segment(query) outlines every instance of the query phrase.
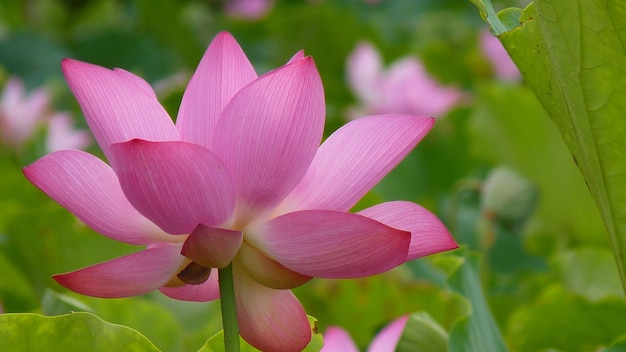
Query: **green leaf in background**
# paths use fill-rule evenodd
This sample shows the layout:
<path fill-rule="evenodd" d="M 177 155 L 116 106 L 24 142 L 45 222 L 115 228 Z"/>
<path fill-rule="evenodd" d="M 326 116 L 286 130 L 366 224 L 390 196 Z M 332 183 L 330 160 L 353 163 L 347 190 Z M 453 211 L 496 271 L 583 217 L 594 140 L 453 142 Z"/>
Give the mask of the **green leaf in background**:
<path fill-rule="evenodd" d="M 137 331 L 123 326 L 108 323 L 89 313 L 75 313 L 53 317 L 47 317 L 35 314 L 24 313 L 26 314 L 0 314 L 0 350 L 16 352 L 61 351 L 101 352 L 128 352 L 135 351 L 140 352 L 159 351 L 153 344 Z"/>
<path fill-rule="evenodd" d="M 561 268 L 563 284 L 570 291 L 584 296 L 588 299 L 593 302 L 609 297 L 621 297 L 622 293 L 619 278 L 610 250 L 607 248 L 587 246 L 583 246 L 578 248 L 561 252 L 558 254 L 557 261 Z"/>
<path fill-rule="evenodd" d="M 317 321 L 314 317 L 308 316 L 312 331 L 312 337 L 310 342 L 302 352 L 317 352 L 323 347 L 323 338 L 321 334 L 317 332 L 316 323 Z M 209 339 L 206 343 L 198 352 L 223 352 L 225 349 L 224 344 L 223 329 Z M 241 352 L 255 352 L 260 351 L 251 346 L 240 337 L 240 344 Z"/>
<path fill-rule="evenodd" d="M 453 327 L 450 333 L 449 347 L 451 352 L 476 351 L 490 351 L 494 352 L 507 351 L 504 341 L 487 303 L 482 289 L 479 274 L 479 266 L 480 258 L 479 254 L 469 252 L 465 250 L 461 250 L 454 253 L 460 255 L 463 261 L 450 276 L 448 280 L 448 284 L 450 289 L 466 298 L 471 305 L 472 309 L 471 313 L 466 317 L 460 319 Z"/>
<path fill-rule="evenodd" d="M 15 311 L 32 310 L 37 304 L 37 298 L 34 290 L 22 273 L 18 270 L 0 253 L 0 271 L 2 277 L 0 279 L 0 302 L 6 312 Z"/>
<path fill-rule="evenodd" d="M 390 272 L 366 278 L 349 280 L 315 279 L 304 285 L 293 290 L 308 313 L 319 319 L 318 328 L 323 332 L 330 325 L 341 326 L 347 330 L 357 345 L 364 349 L 368 346 L 377 332 L 391 321 L 409 312 L 426 311 L 445 328 L 449 329 L 461 316 L 467 315 L 468 309 L 466 301 L 458 295 L 452 295 L 446 290 L 420 279 L 416 280 L 412 277 L 412 272 L 406 268 L 399 268 Z M 417 261 L 429 260 L 425 258 Z"/>
<path fill-rule="evenodd" d="M 536 351 L 549 348 L 573 352 L 595 351 L 600 347 L 608 345 L 623 335 L 626 330 L 626 304 L 622 298 L 609 298 L 596 302 L 592 302 L 582 296 L 566 291 L 560 284 L 554 284 L 545 288 L 542 293 L 532 304 L 525 306 L 520 306 L 511 316 L 506 332 L 507 340 L 520 351 Z"/>
<path fill-rule="evenodd" d="M 440 325 L 426 312 L 420 312 L 411 315 L 407 321 L 403 332 L 397 345 L 396 350 L 398 352 L 426 351 L 433 352 L 448 352 L 448 335 L 444 328 Z"/>
<path fill-rule="evenodd" d="M 624 136 L 626 132 L 626 50 L 626 3 L 620 0 L 573 0 L 567 1 L 537 0 L 524 10 L 519 21 L 520 26 L 500 34 L 499 38 L 523 74 L 525 79 L 556 125 L 574 157 L 599 208 L 610 237 L 623 285 L 626 289 L 626 140 Z"/>
<path fill-rule="evenodd" d="M 603 352 L 626 352 L 626 336 L 622 336 L 610 346 L 602 351 Z"/>

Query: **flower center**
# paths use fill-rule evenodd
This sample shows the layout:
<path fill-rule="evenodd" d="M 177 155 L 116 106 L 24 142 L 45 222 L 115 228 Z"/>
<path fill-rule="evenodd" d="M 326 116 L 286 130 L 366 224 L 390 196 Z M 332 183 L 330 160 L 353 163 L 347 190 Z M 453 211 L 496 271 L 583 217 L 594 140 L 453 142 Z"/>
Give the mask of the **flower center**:
<path fill-rule="evenodd" d="M 167 287 L 178 287 L 182 286 L 186 284 L 194 285 L 198 285 L 203 283 L 207 281 L 210 275 L 211 268 L 203 266 L 187 258 L 181 265 L 177 274 L 170 279 L 164 286 Z"/>

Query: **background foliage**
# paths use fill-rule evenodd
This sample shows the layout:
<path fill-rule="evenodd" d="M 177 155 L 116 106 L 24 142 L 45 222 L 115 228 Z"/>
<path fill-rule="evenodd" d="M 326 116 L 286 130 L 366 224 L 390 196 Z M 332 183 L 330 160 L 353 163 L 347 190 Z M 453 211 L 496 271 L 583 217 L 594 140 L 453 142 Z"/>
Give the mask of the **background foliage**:
<path fill-rule="evenodd" d="M 625 305 L 608 238 L 600 214 L 563 140 L 526 83 L 499 80 L 478 42 L 487 27 L 472 2 L 457 0 L 384 0 L 376 4 L 353 0 L 316 1 L 280 0 L 262 19 L 244 19 L 225 14 L 223 1 L 175 0 L 28 0 L 0 0 L 0 84 L 12 75 L 23 79 L 30 90 L 43 86 L 51 90 L 55 109 L 71 111 L 78 126 L 84 126 L 79 108 L 61 77 L 60 58 L 70 57 L 109 67 L 121 67 L 139 74 L 155 86 L 160 100 L 174 117 L 187 81 L 215 33 L 229 30 L 241 44 L 260 74 L 282 64 L 300 49 L 313 56 L 324 81 L 328 115 L 326 134 L 346 123 L 347 109 L 358 102 L 346 83 L 346 59 L 360 40 L 368 40 L 379 48 L 387 64 L 408 54 L 420 57 L 429 73 L 443 84 L 455 86 L 467 94 L 467 100 L 441 117 L 426 139 L 356 207 L 360 208 L 382 200 L 404 199 L 419 202 L 440 216 L 463 249 L 418 260 L 383 275 L 359 280 L 314 280 L 295 291 L 320 331 L 333 324 L 347 329 L 360 347 L 365 348 L 379 329 L 401 315 L 420 311 L 449 334 L 449 351 L 533 351 L 546 350 L 579 351 L 600 350 L 615 343 L 614 351 L 626 341 Z M 147 337 L 125 331 L 124 338 L 165 351 L 195 351 L 220 330 L 219 305 L 178 302 L 155 293 L 140 297 L 106 300 L 79 296 L 60 287 L 49 277 L 137 250 L 94 233 L 25 180 L 20 169 L 43 154 L 35 140 L 22 152 L 0 149 L 0 303 L 5 313 L 36 313 L 53 316 L 75 312 L 87 324 L 103 324 L 99 331 L 115 330 L 116 324 L 128 326 Z M 522 184 L 520 191 L 498 205 L 515 209 L 512 217 L 503 216 L 507 209 L 489 207 L 486 183 L 503 181 L 504 190 Z M 0 349 L 13 333 L 7 325 L 13 314 L 0 314 Z M 53 329 L 38 316 L 23 315 L 28 323 Z M 527 5 L 525 1 L 494 1 L 496 8 Z M 502 179 L 493 175 L 504 168 L 516 176 Z M 89 151 L 101 155 L 95 146 Z M 599 44 L 594 53 L 604 50 Z"/>

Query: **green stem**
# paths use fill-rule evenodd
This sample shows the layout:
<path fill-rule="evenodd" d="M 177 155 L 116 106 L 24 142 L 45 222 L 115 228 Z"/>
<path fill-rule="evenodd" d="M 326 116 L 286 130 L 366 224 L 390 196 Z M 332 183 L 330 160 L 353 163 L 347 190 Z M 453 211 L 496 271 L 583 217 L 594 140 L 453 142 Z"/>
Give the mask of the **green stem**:
<path fill-rule="evenodd" d="M 499 19 L 496 12 L 491 3 L 491 0 L 469 0 L 472 2 L 479 8 L 482 17 L 487 21 L 491 28 L 494 35 L 498 36 L 502 33 L 506 32 L 507 30 L 503 23 Z"/>
<path fill-rule="evenodd" d="M 224 333 L 224 344 L 226 352 L 239 352 L 240 350 L 239 330 L 235 300 L 235 296 L 233 278 L 232 261 L 228 266 L 222 269 L 218 269 L 220 293 L 220 300 L 222 316 L 222 320 Z"/>

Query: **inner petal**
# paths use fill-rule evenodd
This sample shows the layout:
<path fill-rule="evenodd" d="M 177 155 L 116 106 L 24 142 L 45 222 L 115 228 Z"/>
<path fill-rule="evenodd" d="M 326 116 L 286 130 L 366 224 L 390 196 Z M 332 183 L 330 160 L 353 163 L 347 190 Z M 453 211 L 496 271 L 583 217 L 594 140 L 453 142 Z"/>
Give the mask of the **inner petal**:
<path fill-rule="evenodd" d="M 239 255 L 240 261 L 248 274 L 256 281 L 264 286 L 275 289 L 289 289 L 297 287 L 309 281 L 312 277 L 295 272 L 287 268 L 270 258 L 264 253 L 250 244 L 244 242 L 240 250 Z"/>
<path fill-rule="evenodd" d="M 211 227 L 199 223 L 187 238 L 182 248 L 181 254 L 199 264 L 205 267 L 222 268 L 226 267 L 233 259 L 241 247 L 243 239 L 243 233 L 240 231 Z"/>

